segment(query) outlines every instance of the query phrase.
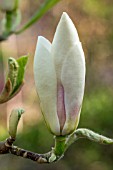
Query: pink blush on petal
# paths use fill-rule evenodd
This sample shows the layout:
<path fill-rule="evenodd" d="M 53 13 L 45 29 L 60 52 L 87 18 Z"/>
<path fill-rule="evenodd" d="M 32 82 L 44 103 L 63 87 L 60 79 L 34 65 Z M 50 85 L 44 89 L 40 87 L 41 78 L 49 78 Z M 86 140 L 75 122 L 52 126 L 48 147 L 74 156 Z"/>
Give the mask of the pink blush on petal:
<path fill-rule="evenodd" d="M 81 107 L 81 106 L 76 104 L 72 109 L 70 113 L 70 116 L 71 120 L 74 119 L 76 119 L 76 116 L 77 118 Z"/>
<path fill-rule="evenodd" d="M 64 89 L 62 85 L 63 84 L 58 84 L 57 89 L 57 112 L 59 120 L 60 126 L 60 130 L 61 132 L 63 128 L 66 120 L 66 113 L 65 108 L 64 93 Z"/>

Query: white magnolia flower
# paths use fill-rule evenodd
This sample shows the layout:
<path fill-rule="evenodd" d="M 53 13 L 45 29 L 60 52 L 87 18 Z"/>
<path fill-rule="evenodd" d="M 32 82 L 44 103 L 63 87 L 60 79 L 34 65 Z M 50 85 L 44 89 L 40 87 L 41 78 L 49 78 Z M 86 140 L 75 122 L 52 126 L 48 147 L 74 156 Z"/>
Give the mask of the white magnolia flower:
<path fill-rule="evenodd" d="M 55 135 L 67 135 L 73 132 L 77 127 L 80 115 L 80 112 L 84 93 L 85 77 L 85 61 L 84 54 L 78 35 L 77 31 L 73 23 L 67 14 L 64 12 L 61 17 L 60 21 L 58 24 L 53 40 L 52 45 L 48 40 L 43 37 L 38 37 L 38 41 L 35 54 L 34 61 L 34 74 L 36 87 L 40 102 L 41 109 L 46 123 L 51 132 Z"/>

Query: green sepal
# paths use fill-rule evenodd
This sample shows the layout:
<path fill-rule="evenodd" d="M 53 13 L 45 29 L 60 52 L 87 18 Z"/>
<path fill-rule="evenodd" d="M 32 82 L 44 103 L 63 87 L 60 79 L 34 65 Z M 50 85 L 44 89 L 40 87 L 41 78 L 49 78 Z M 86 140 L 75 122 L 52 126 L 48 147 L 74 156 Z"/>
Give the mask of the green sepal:
<path fill-rule="evenodd" d="M 55 155 L 60 156 L 64 153 L 65 149 L 66 140 L 66 136 L 56 136 L 55 139 L 55 149 L 54 147 L 55 151 L 54 149 Z"/>

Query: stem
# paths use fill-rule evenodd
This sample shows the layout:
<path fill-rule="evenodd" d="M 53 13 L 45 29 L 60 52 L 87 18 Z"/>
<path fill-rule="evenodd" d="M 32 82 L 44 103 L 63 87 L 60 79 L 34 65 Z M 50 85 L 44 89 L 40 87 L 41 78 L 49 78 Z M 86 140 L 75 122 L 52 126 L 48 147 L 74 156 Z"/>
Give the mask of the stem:
<path fill-rule="evenodd" d="M 113 139 L 108 138 L 92 131 L 88 129 L 82 128 L 81 129 L 77 129 L 73 134 L 69 136 L 66 142 L 66 148 L 67 150 L 69 146 L 77 140 L 81 138 L 85 138 L 98 143 L 101 144 L 113 144 Z"/>
<path fill-rule="evenodd" d="M 66 137 L 60 136 L 56 136 L 55 139 L 55 144 L 54 153 L 55 155 L 60 157 L 64 154 L 65 150 Z"/>
<path fill-rule="evenodd" d="M 35 23 L 37 21 L 51 8 L 61 0 L 46 0 L 42 5 L 40 8 L 32 17 L 21 29 L 15 32 L 15 34 L 19 34 Z"/>
<path fill-rule="evenodd" d="M 29 159 L 30 159 L 38 163 L 51 163 L 57 161 L 61 158 L 62 158 L 63 154 L 65 150 L 65 144 L 66 138 L 62 137 L 56 137 L 55 142 L 55 148 L 53 149 L 49 152 L 44 154 L 40 154 L 26 150 L 13 145 L 13 143 L 15 140 L 16 139 L 11 137 L 7 139 L 5 140 L 7 141 L 4 141 L 0 142 L 0 154 L 9 154 L 9 153 L 14 155 Z"/>
<path fill-rule="evenodd" d="M 18 8 L 19 4 L 19 1 L 21 0 L 15 0 L 14 10 L 16 10 Z"/>
<path fill-rule="evenodd" d="M 62 0 L 51 0 L 53 1 L 49 0 L 46 0 L 42 5 L 38 11 L 32 16 L 30 20 L 26 23 L 25 24 L 23 27 L 16 31 L 12 31 L 11 28 L 11 23 L 12 25 L 11 20 L 11 16 L 9 15 L 10 13 L 15 11 L 18 6 L 19 0 L 16 0 L 15 3 L 15 7 L 13 11 L 7 11 L 7 18 L 8 22 L 6 24 L 6 32 L 2 34 L 4 35 L 0 35 L 0 41 L 5 41 L 8 37 L 14 33 L 15 34 L 19 34 L 26 30 L 28 28 L 41 18 L 45 13 L 60 1 Z"/>
<path fill-rule="evenodd" d="M 49 152 L 44 154 L 40 154 L 36 153 L 20 148 L 16 147 L 18 146 L 13 146 L 13 142 L 15 141 L 15 138 L 9 137 L 11 138 L 6 139 L 6 141 L 0 142 L 0 154 L 9 154 L 7 153 L 13 154 L 17 156 L 20 156 L 24 158 L 30 159 L 37 162 L 38 163 L 49 163 L 59 161 L 57 160 L 61 159 L 65 152 L 69 147 L 72 143 L 81 138 L 86 138 L 92 141 L 96 142 L 100 144 L 113 144 L 113 139 L 108 138 L 104 136 L 98 134 L 88 129 L 86 129 L 80 128 L 82 129 L 77 129 L 73 134 L 67 137 L 68 136 L 56 136 L 55 139 L 55 148 L 54 148 Z"/>

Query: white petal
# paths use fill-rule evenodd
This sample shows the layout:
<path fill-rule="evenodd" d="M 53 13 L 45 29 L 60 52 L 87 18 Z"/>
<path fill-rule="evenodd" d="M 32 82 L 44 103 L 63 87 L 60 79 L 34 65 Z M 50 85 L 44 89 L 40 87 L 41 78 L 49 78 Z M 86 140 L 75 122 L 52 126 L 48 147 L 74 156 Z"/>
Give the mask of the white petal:
<path fill-rule="evenodd" d="M 51 51 L 51 46 L 50 42 L 46 39 L 42 37 L 40 37 L 37 44 L 35 56 L 34 61 L 34 72 L 36 87 L 41 103 L 41 107 L 45 120 L 47 124 L 50 129 L 54 134 L 59 135 L 60 131 L 59 121 L 57 115 L 56 109 L 57 97 L 57 88 L 56 75 L 54 66 L 50 51 Z"/>
<path fill-rule="evenodd" d="M 46 38 L 42 36 L 38 36 L 37 46 L 40 46 L 42 48 L 45 47 L 50 53 L 51 51 L 51 45 L 50 41 L 46 39 Z M 37 47 L 36 50 L 38 50 Z M 42 46 L 43 46 L 44 47 L 42 47 Z"/>
<path fill-rule="evenodd" d="M 60 22 L 58 24 L 55 34 L 52 44 L 52 54 L 55 61 L 56 68 L 57 72 L 57 76 L 59 77 L 61 73 L 61 71 L 62 63 L 66 56 L 68 51 L 69 51 L 69 50 L 73 45 L 75 43 L 79 41 L 79 39 L 77 31 L 72 21 L 66 13 L 64 12 L 61 17 Z"/>
<path fill-rule="evenodd" d="M 61 79 L 64 88 L 65 96 L 65 102 L 66 116 L 66 120 L 62 133 L 64 135 L 69 133 L 77 127 L 79 116 L 82 103 L 84 93 L 85 77 L 85 60 L 83 51 L 81 45 L 81 43 L 76 43 L 69 52 L 65 61 L 64 62 L 62 70 Z"/>

